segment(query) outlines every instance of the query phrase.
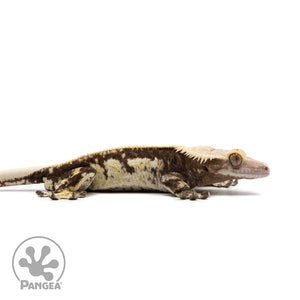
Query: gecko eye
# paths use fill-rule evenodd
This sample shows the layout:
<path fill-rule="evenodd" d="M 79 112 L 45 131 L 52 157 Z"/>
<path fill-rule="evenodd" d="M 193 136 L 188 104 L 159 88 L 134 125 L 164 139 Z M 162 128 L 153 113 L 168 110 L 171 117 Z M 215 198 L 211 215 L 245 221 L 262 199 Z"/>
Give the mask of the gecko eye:
<path fill-rule="evenodd" d="M 229 155 L 229 161 L 233 168 L 239 168 L 241 165 L 243 161 L 243 157 L 239 154 L 237 153 L 233 153 Z"/>

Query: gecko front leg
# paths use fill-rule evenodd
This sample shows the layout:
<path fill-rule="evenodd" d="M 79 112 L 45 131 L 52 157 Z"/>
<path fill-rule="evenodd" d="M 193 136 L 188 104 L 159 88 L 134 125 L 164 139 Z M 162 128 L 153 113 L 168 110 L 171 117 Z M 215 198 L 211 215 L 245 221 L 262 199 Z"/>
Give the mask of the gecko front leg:
<path fill-rule="evenodd" d="M 193 190 L 186 181 L 185 181 L 183 176 L 179 173 L 175 172 L 171 172 L 171 173 L 164 174 L 161 179 L 161 181 L 165 188 L 177 197 L 184 200 L 185 199 L 193 200 L 200 199 L 205 199 L 209 196 L 209 192 L 205 191 L 200 192 L 198 191 Z"/>
<path fill-rule="evenodd" d="M 227 180 L 225 181 L 212 184 L 212 186 L 216 187 L 220 187 L 227 188 L 231 186 L 234 186 L 238 184 L 238 180 L 236 179 L 230 179 L 232 180 Z"/>
<path fill-rule="evenodd" d="M 92 182 L 96 174 L 96 169 L 89 167 L 79 167 L 66 172 L 60 176 L 55 177 L 51 177 L 44 178 L 45 187 L 47 191 L 36 191 L 37 195 L 41 197 L 49 197 L 53 200 L 64 199 L 74 200 L 80 197 L 85 197 L 87 189 Z"/>

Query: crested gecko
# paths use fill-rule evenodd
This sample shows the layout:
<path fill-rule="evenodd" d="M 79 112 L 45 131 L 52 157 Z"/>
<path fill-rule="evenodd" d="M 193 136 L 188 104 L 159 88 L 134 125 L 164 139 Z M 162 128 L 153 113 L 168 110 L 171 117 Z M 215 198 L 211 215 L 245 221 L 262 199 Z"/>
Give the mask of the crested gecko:
<path fill-rule="evenodd" d="M 144 146 L 140 147 L 126 147 L 116 148 L 85 155 L 61 164 L 43 167 L 37 167 L 0 171 L 0 187 L 16 185 L 44 183 L 46 191 L 36 191 L 37 195 L 41 197 L 49 197 L 54 200 L 63 199 L 76 199 L 80 197 L 85 197 L 88 191 L 155 191 L 168 192 L 181 199 L 206 199 L 209 195 L 208 191 L 196 191 L 194 187 L 204 187 L 208 186 L 225 187 L 236 185 L 239 179 L 253 179 L 268 176 L 270 171 L 266 164 L 248 157 L 244 151 L 239 149 L 227 150 L 217 149 L 206 146 L 191 147 L 177 146 L 166 146 L 158 147 Z"/>

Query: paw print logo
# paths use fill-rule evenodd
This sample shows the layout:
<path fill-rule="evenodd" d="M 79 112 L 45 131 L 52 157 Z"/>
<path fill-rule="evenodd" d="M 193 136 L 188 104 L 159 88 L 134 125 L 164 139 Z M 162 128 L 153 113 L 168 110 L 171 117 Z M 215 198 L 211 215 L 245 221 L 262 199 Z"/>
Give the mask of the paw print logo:
<path fill-rule="evenodd" d="M 21 258 L 19 261 L 19 265 L 22 267 L 26 267 L 28 268 L 31 275 L 36 276 L 43 276 L 45 280 L 50 281 L 53 279 L 53 274 L 50 272 L 45 272 L 45 269 L 50 268 L 56 269 L 59 265 L 59 264 L 58 260 L 54 259 L 49 262 L 50 263 L 44 264 L 43 263 L 45 257 L 49 255 L 51 251 L 50 247 L 48 246 L 43 246 L 39 260 L 35 260 L 35 249 L 31 246 L 30 246 L 26 248 L 26 252 L 29 257 L 30 257 L 31 261 L 31 263 L 25 258 Z"/>
<path fill-rule="evenodd" d="M 32 237 L 25 240 L 17 247 L 13 255 L 12 264 L 13 270 L 15 275 L 20 282 L 27 281 L 30 287 L 30 283 L 48 283 L 60 281 L 65 269 L 65 256 L 61 247 L 56 242 L 49 238 L 41 236 L 35 236 L 37 237 Z"/>

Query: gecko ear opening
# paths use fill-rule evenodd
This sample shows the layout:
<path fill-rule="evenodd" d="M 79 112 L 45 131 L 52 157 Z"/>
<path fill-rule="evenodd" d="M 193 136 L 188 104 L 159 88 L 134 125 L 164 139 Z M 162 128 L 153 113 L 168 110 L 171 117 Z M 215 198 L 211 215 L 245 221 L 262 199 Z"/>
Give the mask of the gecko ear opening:
<path fill-rule="evenodd" d="M 243 150 L 237 149 L 235 149 L 227 153 L 227 157 L 230 163 L 233 168 L 239 168 L 241 165 L 243 161 L 246 154 Z"/>

